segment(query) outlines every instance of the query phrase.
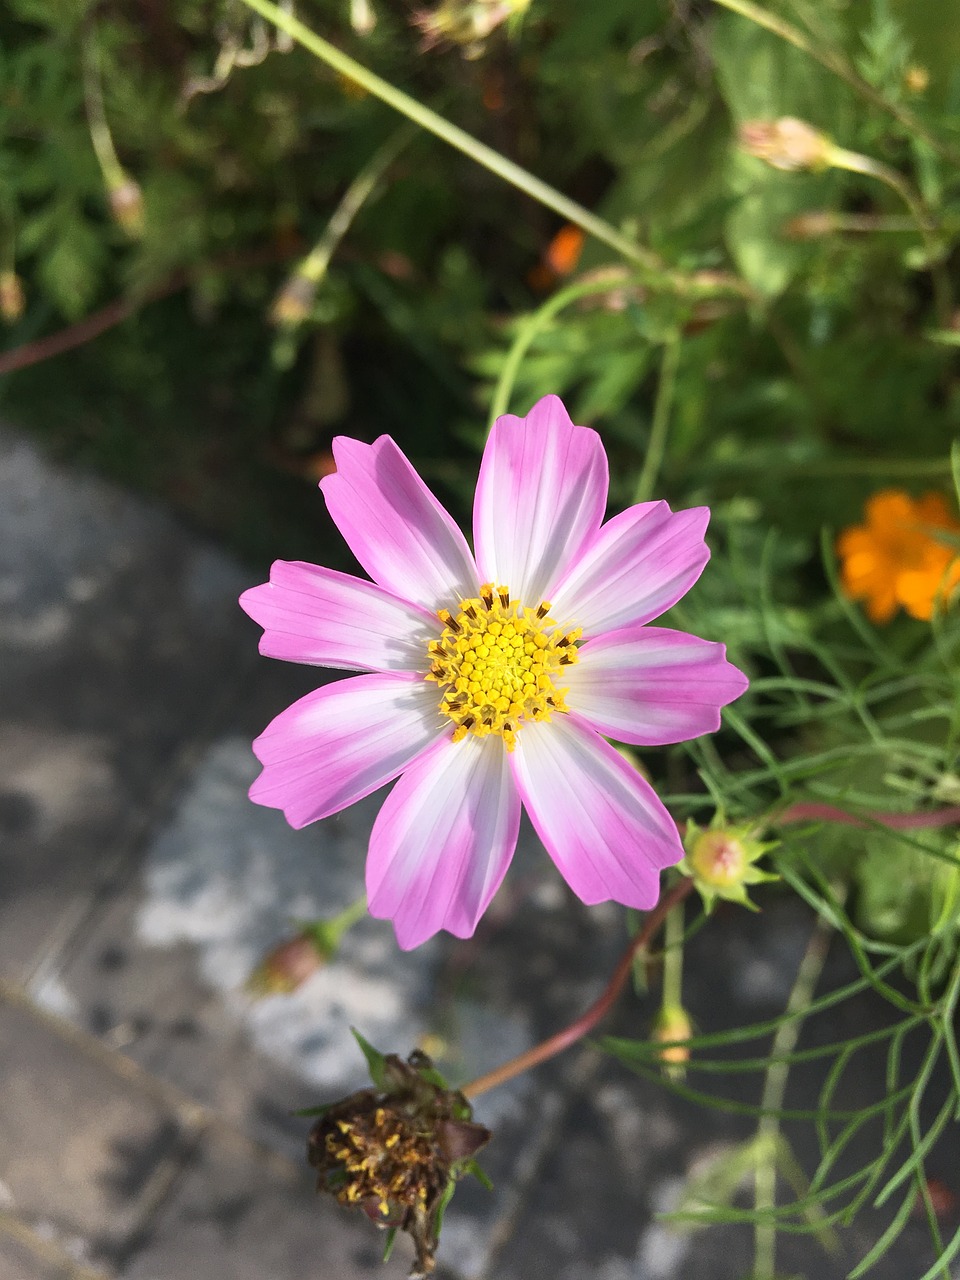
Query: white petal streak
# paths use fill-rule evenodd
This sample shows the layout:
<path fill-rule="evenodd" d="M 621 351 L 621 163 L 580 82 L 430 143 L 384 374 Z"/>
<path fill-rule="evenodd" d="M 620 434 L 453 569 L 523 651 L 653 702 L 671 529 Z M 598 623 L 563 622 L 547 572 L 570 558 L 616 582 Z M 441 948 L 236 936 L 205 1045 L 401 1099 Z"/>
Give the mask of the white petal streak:
<path fill-rule="evenodd" d="M 522 725 L 510 760 L 523 802 L 545 847 L 573 891 L 588 905 L 609 900 L 640 909 L 650 909 L 659 897 L 659 872 L 680 860 L 683 851 L 676 825 L 649 784 L 599 735 L 573 714 L 558 714 L 549 721 Z"/>
<path fill-rule="evenodd" d="M 670 629 L 644 626 L 609 632 L 585 643 L 579 650 L 579 661 L 564 671 L 567 705 L 602 733 L 625 743 L 650 746 L 684 741 L 718 730 L 721 708 L 745 692 L 747 678 L 725 658 L 725 646 Z"/>
<path fill-rule="evenodd" d="M 444 607 L 455 607 L 458 599 L 475 596 L 479 585 L 476 567 L 463 534 L 390 437 L 382 436 L 371 445 L 341 436 L 332 443 L 337 472 L 319 482 L 332 517 L 359 563 L 381 587 L 432 612 Z"/>
<path fill-rule="evenodd" d="M 307 694 L 277 716 L 252 746 L 264 769 L 249 791 L 252 799 L 265 806 L 282 809 L 289 823 L 298 828 L 337 812 L 392 780 L 445 732 L 448 721 L 439 714 L 436 687 L 415 676 L 399 674 L 369 674 L 340 680 Z"/>
<path fill-rule="evenodd" d="M 551 595 L 552 614 L 561 624 L 582 626 L 586 636 L 649 622 L 678 601 L 698 579 L 710 555 L 703 536 L 709 517 L 709 508 L 692 508 L 673 513 L 665 501 L 634 505 L 606 523 Z"/>
<path fill-rule="evenodd" d="M 604 515 L 608 484 L 607 460 L 597 432 L 573 424 L 557 396 L 546 396 L 537 403 L 525 418 L 505 414 L 495 422 L 484 452 L 475 498 L 474 533 L 478 566 L 485 581 L 509 586 L 513 596 L 532 606 L 549 597 L 552 586 L 597 532 Z"/>
<path fill-rule="evenodd" d="M 440 633 L 440 621 L 424 609 L 400 599 L 371 582 L 308 563 L 276 561 L 271 568 L 270 582 L 244 592 L 239 601 L 246 612 L 265 629 L 259 651 L 266 656 L 308 664 L 358 670 L 389 671 L 414 671 L 427 669 L 427 644 Z"/>
<path fill-rule="evenodd" d="M 506 761 L 505 745 L 497 735 L 483 739 L 470 735 L 461 742 L 442 741 L 402 775 L 383 805 L 372 832 L 367 867 L 367 889 L 370 914 L 393 921 L 400 947 L 411 950 L 442 928 L 459 937 L 469 937 L 500 884 L 515 850 L 521 804 Z"/>

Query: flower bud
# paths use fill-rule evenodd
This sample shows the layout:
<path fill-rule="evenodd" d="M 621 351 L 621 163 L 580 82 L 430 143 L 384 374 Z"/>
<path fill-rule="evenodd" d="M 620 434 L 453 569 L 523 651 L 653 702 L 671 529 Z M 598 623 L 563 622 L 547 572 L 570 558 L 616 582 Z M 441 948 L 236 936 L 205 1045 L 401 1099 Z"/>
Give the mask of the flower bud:
<path fill-rule="evenodd" d="M 279 291 L 270 308 L 270 320 L 276 326 L 292 328 L 300 324 L 309 316 L 316 296 L 317 282 L 298 272 L 290 277 Z"/>
<path fill-rule="evenodd" d="M 0 314 L 5 322 L 12 324 L 19 320 L 25 308 L 25 297 L 21 280 L 13 269 L 8 269 L 0 272 Z"/>
<path fill-rule="evenodd" d="M 265 955 L 247 980 L 246 987 L 247 993 L 257 997 L 279 994 L 289 994 L 297 990 L 330 959 L 311 932 L 304 930 L 274 947 Z"/>
<path fill-rule="evenodd" d="M 143 196 L 140 186 L 134 179 L 124 175 L 122 179 L 110 184 L 108 199 L 113 218 L 126 234 L 132 238 L 138 238 L 143 235 L 145 219 Z"/>
<path fill-rule="evenodd" d="M 690 1057 L 689 1045 L 682 1043 L 671 1043 L 687 1041 L 692 1037 L 693 1030 L 690 1018 L 681 1005 L 663 1005 L 653 1026 L 652 1037 L 654 1041 L 665 1046 L 659 1051 L 658 1056 L 664 1075 L 669 1080 L 682 1081 L 686 1074 L 685 1069 Z"/>
<path fill-rule="evenodd" d="M 753 910 L 757 909 L 747 895 L 746 886 L 779 879 L 775 874 L 763 872 L 754 865 L 758 859 L 775 846 L 776 842 L 762 842 L 756 839 L 754 826 L 727 827 L 718 812 L 709 829 L 701 830 L 693 821 L 688 821 L 684 841 L 685 855 L 678 868 L 692 878 L 708 913 L 717 898 L 738 903 Z"/>
<path fill-rule="evenodd" d="M 415 11 L 410 19 L 423 33 L 421 48 L 423 52 L 445 43 L 460 45 L 465 57 L 473 59 L 483 54 L 483 42 L 502 24 L 512 17 L 523 14 L 531 0 L 443 0 L 436 9 Z"/>
<path fill-rule="evenodd" d="M 830 167 L 834 145 L 828 137 L 804 121 L 791 117 L 783 117 L 773 121 L 757 120 L 744 123 L 739 132 L 739 145 L 749 154 L 780 170 L 791 171 L 819 171 Z"/>

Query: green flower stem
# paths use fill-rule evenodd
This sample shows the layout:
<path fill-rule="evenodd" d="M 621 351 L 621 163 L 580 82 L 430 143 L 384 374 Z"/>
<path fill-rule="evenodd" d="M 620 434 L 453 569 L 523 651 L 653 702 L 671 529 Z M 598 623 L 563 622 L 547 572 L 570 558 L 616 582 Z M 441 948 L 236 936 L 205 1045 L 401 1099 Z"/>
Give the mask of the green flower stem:
<path fill-rule="evenodd" d="M 647 947 L 664 921 L 693 889 L 693 881 L 685 876 L 669 890 L 647 916 L 640 930 L 629 942 L 601 996 L 574 1022 L 560 1032 L 462 1087 L 461 1092 L 470 1099 L 504 1083 L 570 1047 L 589 1033 L 611 1009 L 631 975 L 636 954 Z"/>
<path fill-rule="evenodd" d="M 129 179 L 118 158 L 104 108 L 99 55 L 95 28 L 91 27 L 83 43 L 83 78 L 85 107 L 92 144 L 106 184 L 109 190 L 114 190 L 124 185 Z"/>
<path fill-rule="evenodd" d="M 951 464 L 949 459 L 883 458 L 866 459 L 842 458 L 827 462 L 785 462 L 781 466 L 766 458 L 751 461 L 749 457 L 744 456 L 736 459 L 715 459 L 710 462 L 711 469 L 718 472 L 735 471 L 739 475 L 751 470 L 762 471 L 765 476 L 793 476 L 839 478 L 851 476 L 873 476 L 936 477 L 950 474 Z"/>
<path fill-rule="evenodd" d="M 624 258 L 649 270 L 662 271 L 664 266 L 658 256 L 623 234 L 610 224 L 449 121 L 414 98 L 381 78 L 269 0 L 242 0 L 246 5 L 265 18 L 334 70 L 501 178 L 613 249 Z"/>
<path fill-rule="evenodd" d="M 653 494 L 665 452 L 670 413 L 672 407 L 681 347 L 680 335 L 674 335 L 665 343 L 648 447 L 634 493 L 634 503 L 648 502 Z"/>
<path fill-rule="evenodd" d="M 629 290 L 642 284 L 652 288 L 660 288 L 688 297 L 731 295 L 752 300 L 748 286 L 735 276 L 713 273 L 705 277 L 669 271 L 632 275 L 617 267 L 599 271 L 570 284 L 556 292 L 522 322 L 504 361 L 491 402 L 490 425 L 508 409 L 518 371 L 527 352 L 537 337 L 561 311 L 573 303 L 587 297 Z"/>
<path fill-rule="evenodd" d="M 618 272 L 615 276 L 606 274 L 602 277 L 570 284 L 550 297 L 521 324 L 503 364 L 492 399 L 490 411 L 490 426 L 500 416 L 507 412 L 519 369 L 525 355 L 536 338 L 563 309 L 582 298 L 610 292 L 616 289 L 629 288 L 637 282 L 630 278 L 625 278 Z"/>
<path fill-rule="evenodd" d="M 843 81 L 873 105 L 893 116 L 907 132 L 922 139 L 935 150 L 955 163 L 960 163 L 960 152 L 945 143 L 928 129 L 917 116 L 899 104 L 890 100 L 857 74 L 844 57 L 831 48 L 824 48 L 813 42 L 807 34 L 775 14 L 749 0 L 713 0 L 716 4 L 751 21 L 801 50 Z"/>
<path fill-rule="evenodd" d="M 755 1211 L 769 1216 L 756 1222 L 754 1234 L 754 1280 L 775 1280 L 776 1225 L 769 1215 L 774 1208 L 778 1157 L 781 1148 L 780 1119 L 790 1066 L 789 1057 L 793 1052 L 804 1020 L 802 1013 L 810 1004 L 824 965 L 833 930 L 828 921 L 820 915 L 809 941 L 788 999 L 785 1013 L 788 1019 L 779 1025 L 770 1052 L 771 1061 L 765 1076 L 757 1134 L 758 1149 L 762 1154 L 755 1173 Z"/>
<path fill-rule="evenodd" d="M 663 954 L 662 1007 L 666 1010 L 682 1008 L 682 999 L 684 923 L 685 919 L 684 906 L 682 900 L 668 912 L 665 922 Z"/>
<path fill-rule="evenodd" d="M 322 922 L 324 929 L 338 941 L 352 926 L 365 916 L 367 909 L 367 899 L 365 893 L 346 907 L 342 912 L 328 920 Z"/>
<path fill-rule="evenodd" d="M 291 280 L 302 279 L 315 286 L 324 278 L 332 257 L 355 218 L 378 185 L 387 170 L 415 134 L 411 125 L 404 125 L 379 149 L 349 185 L 313 249 L 303 258 L 291 275 Z"/>
<path fill-rule="evenodd" d="M 907 207 L 923 239 L 927 250 L 931 277 L 934 287 L 934 302 L 938 322 L 942 328 L 949 328 L 952 308 L 950 285 L 942 266 L 942 255 L 935 231 L 935 223 L 919 196 L 897 170 L 870 157 L 831 144 L 829 148 L 829 164 L 833 167 L 871 177 L 883 183 L 895 192 Z"/>

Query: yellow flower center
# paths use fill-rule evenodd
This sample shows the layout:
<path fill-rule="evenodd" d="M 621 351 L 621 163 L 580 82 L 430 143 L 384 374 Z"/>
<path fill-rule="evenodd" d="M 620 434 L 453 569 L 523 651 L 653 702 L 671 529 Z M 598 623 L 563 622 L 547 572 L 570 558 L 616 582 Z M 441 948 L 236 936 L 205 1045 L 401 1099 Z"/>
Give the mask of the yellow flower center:
<path fill-rule="evenodd" d="M 430 670 L 426 677 L 441 687 L 440 711 L 455 722 L 454 741 L 462 740 L 469 732 L 481 737 L 494 733 L 501 735 L 509 751 L 515 746 L 516 734 L 524 721 L 548 720 L 553 712 L 567 712 L 563 697 L 567 690 L 557 685 L 563 667 L 576 662 L 581 629 L 562 631 L 549 615 L 549 601 L 532 609 L 511 598 L 507 586 L 483 585 L 478 598 L 463 600 L 455 617 L 447 610 L 438 611 L 445 628 L 439 639 L 429 643 Z"/>

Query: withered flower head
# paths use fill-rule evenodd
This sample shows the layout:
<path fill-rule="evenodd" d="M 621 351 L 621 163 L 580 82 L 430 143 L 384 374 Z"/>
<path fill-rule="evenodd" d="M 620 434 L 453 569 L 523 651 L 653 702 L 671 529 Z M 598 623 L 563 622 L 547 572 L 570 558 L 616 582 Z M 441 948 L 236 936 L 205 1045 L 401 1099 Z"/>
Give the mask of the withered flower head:
<path fill-rule="evenodd" d="M 443 1214 L 458 1178 L 468 1172 L 486 1180 L 472 1158 L 491 1136 L 486 1128 L 472 1122 L 470 1104 L 461 1092 L 449 1089 L 426 1055 L 416 1050 L 404 1061 L 397 1055 L 381 1055 L 357 1035 L 368 1061 L 375 1087 L 361 1090 L 323 1109 L 308 1137 L 308 1161 L 318 1172 L 318 1191 L 329 1191 L 342 1206 L 359 1206 L 371 1220 L 390 1231 L 388 1250 L 397 1229 L 409 1233 L 417 1253 L 413 1277 L 432 1274 Z"/>
<path fill-rule="evenodd" d="M 458 45 L 467 59 L 476 59 L 484 53 L 484 41 L 502 24 L 518 17 L 528 8 L 530 0 L 441 0 L 439 6 L 431 10 L 415 10 L 411 16 L 411 22 L 422 31 L 421 53 L 439 46 Z"/>

